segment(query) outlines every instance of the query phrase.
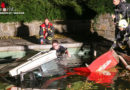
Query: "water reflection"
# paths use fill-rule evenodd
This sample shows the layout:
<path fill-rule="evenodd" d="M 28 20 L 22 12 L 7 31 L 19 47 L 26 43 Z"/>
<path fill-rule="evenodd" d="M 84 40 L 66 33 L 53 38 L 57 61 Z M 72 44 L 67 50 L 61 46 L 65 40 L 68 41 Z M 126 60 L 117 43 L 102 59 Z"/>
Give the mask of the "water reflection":
<path fill-rule="evenodd" d="M 120 84 L 124 83 L 125 83 L 125 81 L 120 79 L 121 78 L 117 76 L 118 70 L 115 68 L 110 69 L 106 71 L 98 72 L 90 72 L 90 70 L 86 67 L 81 67 L 75 68 L 71 67 L 68 68 L 66 62 L 62 61 L 61 62 L 63 64 L 65 64 L 65 67 L 57 62 L 59 62 L 60 61 L 51 61 L 41 66 L 40 69 L 38 68 L 32 71 L 27 73 L 24 77 L 24 81 L 20 81 L 20 76 L 14 79 L 9 78 L 7 77 L 8 81 L 9 80 L 13 82 L 11 83 L 17 87 L 26 88 L 32 88 L 49 89 L 59 89 L 78 90 L 82 87 L 84 88 L 81 90 L 88 89 L 97 89 L 101 90 L 105 88 L 116 88 L 116 86 L 120 86 Z M 77 66 L 77 62 L 74 63 L 73 60 L 69 60 L 71 61 L 68 61 L 70 67 L 72 65 L 70 64 L 76 64 Z M 123 84 L 123 86 L 121 87 L 126 87 L 125 84 Z M 122 82 L 117 82 L 120 81 Z"/>
<path fill-rule="evenodd" d="M 84 78 L 84 80 L 95 81 L 93 82 L 98 83 L 104 85 L 108 87 L 110 87 L 111 84 L 114 84 L 114 80 L 116 79 L 116 74 L 117 76 L 118 70 L 115 68 L 113 68 L 109 70 L 100 72 L 90 72 L 88 68 L 86 67 L 81 68 L 83 67 L 79 68 L 75 68 L 71 69 L 71 72 L 67 72 L 66 75 L 58 77 L 52 78 L 50 80 L 46 81 L 47 82 L 43 84 L 45 85 L 42 87 L 47 88 L 50 86 L 54 84 L 54 82 L 57 82 L 58 80 L 62 81 L 59 79 L 66 79 L 67 81 L 67 77 L 73 77 L 70 79 L 75 79 L 76 78 L 75 75 L 79 75 L 76 77 L 80 76 L 84 76 L 81 78 Z M 65 85 L 63 82 L 62 84 Z M 67 82 L 70 83 L 72 82 Z M 61 82 L 59 83 L 61 84 Z"/>

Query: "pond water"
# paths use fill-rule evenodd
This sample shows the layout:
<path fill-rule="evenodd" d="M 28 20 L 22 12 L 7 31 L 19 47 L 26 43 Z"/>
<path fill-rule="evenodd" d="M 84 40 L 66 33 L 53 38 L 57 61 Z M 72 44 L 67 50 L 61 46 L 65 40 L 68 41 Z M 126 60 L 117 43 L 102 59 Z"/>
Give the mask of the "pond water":
<path fill-rule="evenodd" d="M 82 63 L 86 61 L 86 57 L 82 57 L 82 52 L 79 53 L 81 54 L 76 55 L 72 55 L 72 57 L 68 59 L 62 61 L 58 61 L 58 60 L 47 63 L 41 66 L 39 70 L 39 68 L 37 68 L 34 70 L 25 74 L 24 76 L 24 80 L 22 82 L 19 75 L 17 78 L 13 78 L 9 76 L 7 72 L 3 73 L 2 74 L 2 70 L 6 71 L 3 69 L 5 68 L 1 68 L 0 77 L 0 90 L 3 90 L 12 86 L 13 84 L 15 87 L 28 88 L 53 89 L 73 90 L 89 90 L 87 89 L 109 90 L 109 89 L 116 90 L 120 89 L 121 90 L 129 90 L 130 88 L 130 72 L 121 67 L 112 68 L 112 69 L 98 73 L 82 72 L 76 72 L 75 73 L 74 68 L 83 66 L 82 67 L 86 66 Z M 37 52 L 33 52 L 29 54 L 25 54 L 28 55 L 22 59 L 25 59 L 35 54 Z M 9 66 L 12 64 L 10 63 L 17 63 L 15 62 L 3 63 L 0 66 L 2 67 L 2 65 Z M 44 73 L 44 76 L 41 75 Z M 88 55 L 87 58 L 88 59 L 89 59 Z M 21 61 L 17 61 L 20 62 L 21 64 Z M 63 64 L 65 65 L 62 65 Z M 15 65 L 14 66 L 15 68 Z"/>

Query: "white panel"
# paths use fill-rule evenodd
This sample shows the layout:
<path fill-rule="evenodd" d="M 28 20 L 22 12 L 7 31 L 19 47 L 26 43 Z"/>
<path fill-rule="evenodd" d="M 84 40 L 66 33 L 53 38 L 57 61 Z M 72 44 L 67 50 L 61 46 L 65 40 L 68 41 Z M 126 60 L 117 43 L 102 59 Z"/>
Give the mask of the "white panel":
<path fill-rule="evenodd" d="M 23 72 L 26 72 L 41 65 L 52 60 L 53 60 L 57 58 L 56 53 L 56 51 L 54 50 L 52 51 L 50 51 L 47 53 L 37 55 L 34 57 L 30 59 L 28 59 L 30 60 L 26 62 L 11 70 L 9 72 L 11 76 L 14 76 L 18 75 Z"/>

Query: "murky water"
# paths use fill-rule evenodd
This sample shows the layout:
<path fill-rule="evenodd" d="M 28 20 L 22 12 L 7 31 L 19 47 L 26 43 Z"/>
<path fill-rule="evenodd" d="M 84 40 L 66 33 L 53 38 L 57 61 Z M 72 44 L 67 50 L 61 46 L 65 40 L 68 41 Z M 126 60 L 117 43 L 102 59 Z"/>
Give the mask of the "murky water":
<path fill-rule="evenodd" d="M 3 89 L 8 88 L 6 87 L 12 84 L 8 82 L 11 81 L 13 82 L 11 83 L 17 86 L 17 87 L 26 88 L 40 88 L 53 89 L 57 89 L 76 90 L 83 90 L 94 89 L 103 90 L 108 89 L 119 90 L 117 89 L 124 90 L 129 90 L 130 88 L 130 75 L 127 71 L 125 72 L 115 71 L 118 69 L 113 69 L 113 70 L 103 73 L 105 74 L 93 73 L 84 75 L 84 74 L 77 75 L 77 74 L 68 75 L 68 74 L 61 75 L 57 75 L 46 77 L 42 77 L 38 76 L 34 79 L 31 80 L 27 75 L 25 79 L 25 80 L 21 82 L 18 79 L 14 79 L 15 81 L 14 80 L 10 78 L 4 77 L 7 79 L 1 78 L 0 79 L 0 89 Z M 123 76 L 119 75 L 119 73 L 124 75 Z M 16 82 L 16 81 L 17 80 L 19 81 Z M 10 81 L 7 81 L 8 80 Z"/>
<path fill-rule="evenodd" d="M 19 61 L 12 63 L 4 64 L 6 63 L 1 64 L 1 67 L 3 66 L 0 71 L 5 70 L 3 72 L 3 74 L 1 71 L 0 75 L 0 90 L 5 89 L 9 87 L 11 87 L 11 85 L 14 85 L 15 87 L 28 88 L 32 88 L 57 89 L 76 90 L 83 90 L 94 89 L 103 90 L 107 89 L 118 90 L 118 89 L 123 90 L 129 90 L 130 88 L 130 72 L 120 67 L 113 68 L 107 71 L 104 71 L 99 73 L 81 72 L 75 72 L 73 69 L 73 68 L 82 66 L 83 63 L 80 62 L 85 60 L 83 58 L 79 57 L 71 56 L 74 57 L 68 60 L 67 59 L 64 61 L 59 61 L 65 66 L 61 65 L 58 64 L 60 63 L 56 63 L 56 61 L 53 62 L 53 61 L 47 64 L 42 66 L 44 72 L 41 72 L 40 69 L 36 69 L 32 72 L 28 72 L 28 73 L 24 75 L 24 79 L 25 80 L 21 81 L 20 76 L 16 78 L 13 78 L 9 76 L 7 72 L 4 72 L 6 69 L 7 71 L 9 67 L 4 70 L 5 66 L 11 66 L 13 65 L 14 67 L 18 65 L 17 63 L 19 62 L 21 63 L 23 62 Z M 41 75 L 44 73 L 44 76 Z M 57 62 L 59 62 L 58 60 Z"/>

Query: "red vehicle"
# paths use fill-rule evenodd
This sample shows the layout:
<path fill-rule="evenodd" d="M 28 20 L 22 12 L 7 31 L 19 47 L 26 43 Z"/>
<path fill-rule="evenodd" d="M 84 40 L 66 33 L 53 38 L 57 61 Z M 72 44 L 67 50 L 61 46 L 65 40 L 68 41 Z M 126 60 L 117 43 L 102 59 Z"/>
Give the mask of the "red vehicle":
<path fill-rule="evenodd" d="M 109 50 L 109 51 L 99 57 L 91 63 L 88 67 L 89 68 L 91 72 L 95 72 L 109 69 L 116 66 L 119 62 L 119 58 L 115 51 L 113 50 Z"/>

